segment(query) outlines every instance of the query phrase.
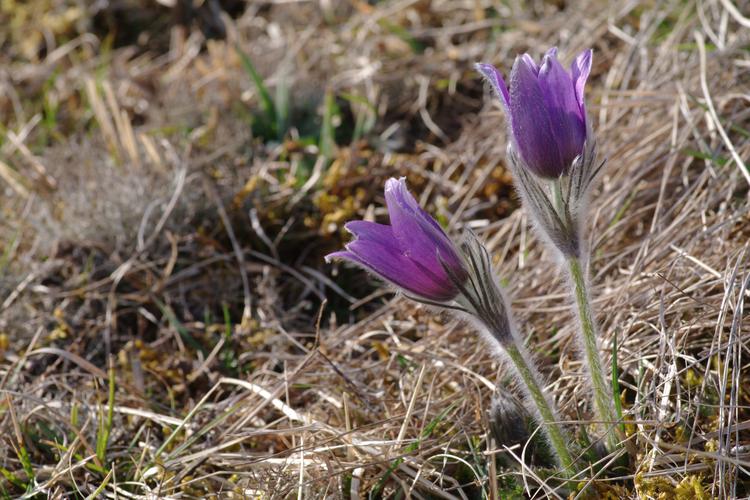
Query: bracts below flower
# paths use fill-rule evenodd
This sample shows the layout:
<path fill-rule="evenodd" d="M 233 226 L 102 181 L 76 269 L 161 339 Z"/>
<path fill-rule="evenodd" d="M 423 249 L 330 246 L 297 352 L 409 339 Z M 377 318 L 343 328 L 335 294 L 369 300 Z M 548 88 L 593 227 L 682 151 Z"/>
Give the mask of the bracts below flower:
<path fill-rule="evenodd" d="M 604 165 L 604 161 L 596 164 L 596 142 L 592 135 L 587 141 L 581 155 L 577 156 L 566 174 L 552 181 L 545 181 L 531 173 L 511 145 L 508 146 L 508 157 L 516 182 L 516 186 L 524 204 L 530 211 L 533 219 L 538 226 L 541 234 L 564 258 L 583 258 L 586 254 L 583 220 L 585 216 L 591 184 Z"/>

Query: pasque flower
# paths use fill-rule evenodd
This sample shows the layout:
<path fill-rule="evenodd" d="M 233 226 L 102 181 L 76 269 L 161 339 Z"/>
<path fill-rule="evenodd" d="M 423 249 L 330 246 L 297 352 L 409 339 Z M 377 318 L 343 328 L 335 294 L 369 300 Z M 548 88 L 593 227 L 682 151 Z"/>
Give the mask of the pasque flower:
<path fill-rule="evenodd" d="M 596 323 L 589 296 L 585 267 L 589 257 L 584 235 L 584 225 L 590 188 L 605 162 L 597 163 L 596 143 L 591 125 L 587 120 L 584 98 L 584 88 L 591 69 L 592 51 L 587 49 L 577 56 L 568 72 L 557 62 L 557 48 L 552 48 L 545 55 L 539 68 L 528 54 L 517 57 L 511 70 L 509 90 L 497 69 L 487 64 L 477 64 L 477 70 L 484 75 L 500 98 L 509 124 L 508 157 L 518 192 L 545 240 L 560 253 L 567 265 L 579 319 L 579 339 L 593 388 L 594 404 L 598 419 L 608 423 L 607 440 L 610 449 L 619 446 L 605 366 L 601 359 Z"/>
<path fill-rule="evenodd" d="M 328 254 L 325 260 L 344 259 L 361 266 L 400 288 L 413 300 L 466 313 L 471 319 L 476 320 L 501 343 L 506 343 L 511 336 L 504 298 L 495 281 L 489 254 L 473 233 L 467 232 L 458 246 L 451 240 L 436 221 L 420 207 L 408 189 L 404 178 L 386 181 L 385 198 L 391 224 L 386 225 L 365 221 L 350 221 L 344 227 L 356 237 L 341 251 Z"/>
<path fill-rule="evenodd" d="M 458 295 L 460 285 L 468 276 L 464 262 L 454 245 L 437 222 L 420 207 L 408 190 L 404 177 L 398 180 L 391 178 L 386 182 L 385 197 L 391 224 L 386 225 L 365 221 L 351 221 L 345 227 L 356 238 L 346 246 L 346 250 L 327 255 L 326 260 L 337 258 L 348 260 L 362 266 L 407 292 L 421 298 L 437 302 L 449 302 Z"/>
<path fill-rule="evenodd" d="M 585 84 L 590 72 L 592 50 L 583 51 L 574 61 L 568 73 L 557 60 L 557 48 L 552 48 L 545 55 L 540 66 L 527 54 L 517 57 L 511 70 L 509 90 L 499 71 L 490 64 L 478 64 L 477 69 L 487 78 L 502 101 L 509 122 L 513 145 L 528 170 L 541 177 L 553 179 L 566 173 L 576 157 L 582 154 L 587 135 L 586 113 L 583 93 Z"/>
<path fill-rule="evenodd" d="M 564 430 L 560 428 L 554 404 L 544 392 L 541 377 L 515 328 L 508 301 L 497 283 L 489 253 L 473 233 L 467 231 L 459 245 L 453 243 L 433 218 L 418 206 L 403 178 L 387 180 L 385 194 L 391 225 L 385 225 L 362 221 L 348 222 L 345 227 L 356 238 L 346 246 L 346 250 L 329 254 L 325 260 L 344 259 L 360 265 L 405 291 L 407 296 L 420 302 L 456 311 L 475 325 L 487 342 L 512 363 L 533 406 L 533 414 L 541 425 L 568 477 L 572 476 L 576 469 Z"/>

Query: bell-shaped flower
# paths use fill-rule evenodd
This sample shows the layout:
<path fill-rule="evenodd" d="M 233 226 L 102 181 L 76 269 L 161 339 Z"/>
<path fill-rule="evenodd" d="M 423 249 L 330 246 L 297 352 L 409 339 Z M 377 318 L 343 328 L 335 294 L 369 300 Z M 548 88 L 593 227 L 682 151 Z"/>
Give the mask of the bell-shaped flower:
<path fill-rule="evenodd" d="M 587 120 L 583 92 L 591 68 L 592 50 L 586 50 L 576 57 L 568 73 L 556 60 L 557 50 L 553 47 L 544 57 L 540 68 L 529 55 L 517 56 L 511 72 L 509 90 L 498 71 L 492 65 L 478 64 L 476 69 L 485 76 L 501 99 L 509 125 L 508 159 L 522 203 L 530 213 L 544 240 L 561 254 L 567 264 L 579 319 L 578 340 L 586 358 L 586 366 L 592 385 L 597 419 L 604 422 L 613 422 L 617 420 L 611 406 L 611 392 L 601 355 L 584 269 L 590 255 L 584 232 L 590 189 L 606 162 L 598 162 L 596 142 L 592 129 Z M 617 428 L 613 426 L 606 433 L 608 446 L 613 450 L 621 446 Z"/>
<path fill-rule="evenodd" d="M 572 477 L 578 469 L 569 451 L 567 434 L 559 425 L 559 419 L 553 402 L 543 391 L 544 384 L 514 325 L 508 301 L 498 284 L 493 269 L 491 257 L 486 248 L 472 232 L 467 230 L 460 244 L 455 246 L 436 221 L 421 209 L 402 179 L 388 179 L 385 190 L 385 196 L 391 224 L 385 225 L 364 221 L 349 222 L 344 227 L 356 237 L 344 250 L 327 255 L 326 260 L 338 258 L 354 262 L 399 287 L 412 299 L 456 312 L 476 325 L 481 335 L 495 351 L 513 363 L 528 397 L 536 409 L 533 415 L 547 436 L 566 477 Z"/>
<path fill-rule="evenodd" d="M 348 260 L 361 266 L 416 297 L 440 303 L 448 302 L 456 298 L 468 276 L 465 264 L 456 248 L 437 222 L 420 207 L 408 190 L 404 177 L 398 180 L 391 178 L 386 182 L 385 197 L 391 224 L 386 225 L 365 221 L 351 221 L 344 226 L 356 238 L 347 244 L 344 251 L 335 252 L 326 256 L 327 261 L 337 258 Z"/>
<path fill-rule="evenodd" d="M 539 67 L 527 53 L 517 57 L 511 71 L 509 89 L 498 69 L 488 64 L 477 64 L 477 68 L 491 84 L 501 100 L 509 123 L 512 139 L 511 144 L 527 169 L 538 176 L 551 179 L 557 178 L 567 173 L 575 159 L 584 152 L 584 146 L 587 139 L 587 128 L 584 98 L 584 88 L 591 69 L 592 50 L 588 49 L 581 53 L 573 62 L 569 72 L 557 61 L 557 48 L 552 48 L 545 55 Z"/>

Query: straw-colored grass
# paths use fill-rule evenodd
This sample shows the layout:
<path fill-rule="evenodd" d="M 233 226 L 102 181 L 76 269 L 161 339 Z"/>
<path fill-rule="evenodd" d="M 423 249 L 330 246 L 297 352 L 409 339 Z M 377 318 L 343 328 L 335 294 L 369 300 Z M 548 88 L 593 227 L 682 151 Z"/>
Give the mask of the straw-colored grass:
<path fill-rule="evenodd" d="M 556 44 L 566 63 L 583 48 L 594 47 L 594 67 L 587 88 L 588 108 L 607 167 L 590 203 L 591 283 L 608 363 L 615 338 L 628 446 L 601 462 L 625 466 L 584 475 L 589 491 L 602 498 L 732 498 L 750 495 L 750 427 L 746 299 L 750 298 L 750 20 L 748 3 L 717 0 L 654 2 L 499 2 L 459 0 L 364 2 L 206 2 L 187 27 L 161 2 L 114 12 L 89 12 L 77 2 L 12 2 L 0 16 L 0 373 L 0 495 L 7 497 L 216 498 L 509 498 L 520 496 L 559 498 L 563 493 L 550 471 L 522 465 L 523 446 L 493 442 L 487 417 L 493 392 L 516 390 L 472 328 L 399 297 L 355 268 L 324 264 L 322 256 L 345 243 L 344 222 L 354 218 L 386 219 L 381 191 L 386 177 L 406 175 L 419 200 L 453 232 L 470 226 L 489 244 L 512 298 L 516 314 L 573 434 L 597 439 L 563 278 L 517 206 L 506 167 L 504 117 L 472 66 L 477 61 L 493 62 L 507 73 L 517 52 L 537 55 Z M 224 26 L 225 39 L 205 39 L 217 26 Z M 31 3 L 48 17 L 29 17 Z"/>

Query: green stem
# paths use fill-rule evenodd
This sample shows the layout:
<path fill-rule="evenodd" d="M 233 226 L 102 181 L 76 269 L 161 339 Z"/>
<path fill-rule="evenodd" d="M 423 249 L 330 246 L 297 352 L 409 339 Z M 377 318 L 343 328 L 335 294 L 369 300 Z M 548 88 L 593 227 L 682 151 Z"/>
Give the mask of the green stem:
<path fill-rule="evenodd" d="M 612 400 L 613 396 L 606 381 L 597 341 L 597 333 L 586 283 L 580 260 L 576 257 L 568 257 L 568 264 L 571 277 L 573 282 L 580 325 L 579 332 L 587 360 L 587 365 L 594 392 L 594 402 L 597 418 L 603 421 L 606 429 L 606 441 L 609 449 L 614 450 L 620 447 L 620 442 L 616 434 L 616 425 L 617 419 L 613 412 L 614 404 Z"/>
<path fill-rule="evenodd" d="M 540 376 L 531 364 L 527 362 L 528 356 L 513 342 L 503 346 L 513 362 L 540 414 L 544 430 L 548 436 L 567 478 L 575 475 L 574 461 L 567 447 L 567 442 L 559 425 L 556 414 L 550 405 L 538 383 Z"/>

